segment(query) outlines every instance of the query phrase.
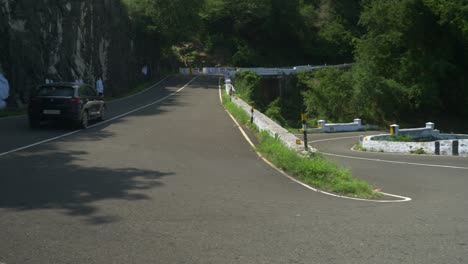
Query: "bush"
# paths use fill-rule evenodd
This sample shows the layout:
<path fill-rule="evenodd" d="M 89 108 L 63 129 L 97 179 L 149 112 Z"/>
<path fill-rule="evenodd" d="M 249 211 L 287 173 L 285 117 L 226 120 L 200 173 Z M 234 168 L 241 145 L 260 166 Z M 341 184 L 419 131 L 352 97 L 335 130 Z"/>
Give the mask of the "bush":
<path fill-rule="evenodd" d="M 304 101 L 308 116 L 312 117 L 316 117 L 339 122 L 353 119 L 355 116 L 354 104 L 352 102 L 353 94 L 351 73 L 334 68 L 326 68 L 315 72 L 312 76 L 308 75 L 302 75 L 303 78 L 310 78 L 307 80 L 302 82 L 308 86 L 306 91 L 304 93 Z"/>
<path fill-rule="evenodd" d="M 269 117 L 280 125 L 283 126 L 284 126 L 288 123 L 287 122 L 282 115 L 281 107 L 281 103 L 280 98 L 278 98 L 272 102 L 268 105 L 266 112 L 265 110 L 265 115 Z"/>
<path fill-rule="evenodd" d="M 411 154 L 415 154 L 419 155 L 426 154 L 425 150 L 422 148 L 418 148 L 418 149 L 410 151 Z"/>
<path fill-rule="evenodd" d="M 245 101 L 250 104 L 254 104 L 256 97 L 257 97 L 255 92 L 256 88 L 260 85 L 261 76 L 253 72 L 247 71 L 243 71 L 245 72 L 237 73 L 233 83 L 236 90 L 236 94 Z"/>

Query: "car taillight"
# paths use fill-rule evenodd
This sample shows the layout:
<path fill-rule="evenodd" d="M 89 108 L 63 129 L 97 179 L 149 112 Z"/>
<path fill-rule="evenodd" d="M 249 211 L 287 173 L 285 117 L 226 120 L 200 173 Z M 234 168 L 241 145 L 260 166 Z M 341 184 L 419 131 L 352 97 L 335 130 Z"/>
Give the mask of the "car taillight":
<path fill-rule="evenodd" d="M 74 104 L 81 104 L 81 102 L 80 98 L 73 98 L 71 99 L 70 99 L 69 103 Z"/>

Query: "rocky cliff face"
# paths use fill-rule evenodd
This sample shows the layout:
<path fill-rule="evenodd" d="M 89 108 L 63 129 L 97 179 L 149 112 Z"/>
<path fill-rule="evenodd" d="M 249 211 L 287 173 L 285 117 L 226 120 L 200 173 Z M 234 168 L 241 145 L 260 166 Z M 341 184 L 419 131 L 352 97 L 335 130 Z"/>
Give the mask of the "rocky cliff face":
<path fill-rule="evenodd" d="M 105 83 L 106 94 L 116 94 L 128 88 L 138 77 L 142 64 L 138 59 L 136 47 L 140 46 L 134 40 L 131 23 L 125 8 L 119 0 L 0 0 L 0 64 L 10 82 L 11 90 L 11 104 L 27 97 L 30 88 L 42 83 L 47 78 L 56 81 L 71 81 L 82 78 L 86 83 L 94 84 L 97 78 L 102 77 Z"/>

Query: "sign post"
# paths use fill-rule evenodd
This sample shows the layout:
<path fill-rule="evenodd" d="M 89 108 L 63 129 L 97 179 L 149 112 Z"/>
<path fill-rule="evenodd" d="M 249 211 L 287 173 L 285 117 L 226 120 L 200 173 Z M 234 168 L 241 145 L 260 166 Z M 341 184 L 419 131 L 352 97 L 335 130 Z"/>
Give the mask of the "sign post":
<path fill-rule="evenodd" d="M 304 147 L 306 151 L 308 150 L 308 146 L 307 133 L 307 128 L 306 117 L 305 113 L 302 113 L 301 116 L 302 123 L 303 127 L 304 143 Z"/>
<path fill-rule="evenodd" d="M 251 124 L 253 124 L 254 114 L 254 107 L 252 104 L 251 109 L 251 115 L 250 120 Z"/>

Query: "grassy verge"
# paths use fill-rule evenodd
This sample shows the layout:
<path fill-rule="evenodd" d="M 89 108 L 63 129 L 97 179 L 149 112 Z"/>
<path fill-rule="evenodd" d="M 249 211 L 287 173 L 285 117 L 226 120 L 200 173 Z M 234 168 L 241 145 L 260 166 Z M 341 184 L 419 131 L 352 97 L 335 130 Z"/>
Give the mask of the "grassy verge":
<path fill-rule="evenodd" d="M 281 143 L 279 139 L 271 137 L 267 132 L 259 133 L 257 129 L 254 129 L 255 133 L 259 140 L 259 144 L 256 149 L 276 166 L 281 169 L 287 172 L 301 181 L 319 188 L 325 190 L 348 196 L 364 198 L 375 198 L 381 196 L 374 192 L 371 187 L 367 182 L 354 178 L 349 171 L 339 167 L 325 159 L 319 155 L 309 158 L 300 156 L 294 151 L 288 148 Z M 229 96 L 223 95 L 223 102 L 226 109 L 241 123 L 250 127 L 248 114 L 233 103 L 229 101 Z"/>
<path fill-rule="evenodd" d="M 13 116 L 22 115 L 26 113 L 26 111 L 25 109 L 21 109 L 7 108 L 8 109 L 0 110 L 0 118 Z"/>
<path fill-rule="evenodd" d="M 250 116 L 242 109 L 232 102 L 230 100 L 229 96 L 224 93 L 223 94 L 223 103 L 225 108 L 235 117 L 238 122 L 252 129 L 256 132 L 258 132 L 258 130 L 255 126 L 250 123 Z"/>

